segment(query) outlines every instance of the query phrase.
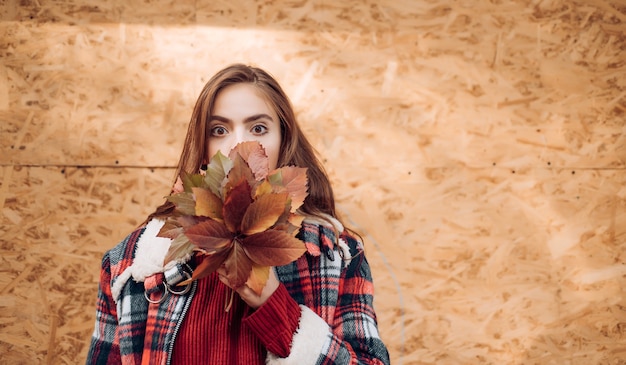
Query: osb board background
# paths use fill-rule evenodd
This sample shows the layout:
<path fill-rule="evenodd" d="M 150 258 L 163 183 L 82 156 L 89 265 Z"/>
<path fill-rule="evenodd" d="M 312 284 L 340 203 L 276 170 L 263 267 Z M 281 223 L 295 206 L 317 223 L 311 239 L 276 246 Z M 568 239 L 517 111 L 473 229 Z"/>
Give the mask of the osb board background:
<path fill-rule="evenodd" d="M 85 1 L 0 1 L 0 253 L 0 362 L 4 364 L 82 364 L 93 327 L 99 261 L 104 251 L 117 243 L 159 203 L 169 187 L 193 103 L 207 77 L 232 61 L 260 65 L 276 75 L 291 96 L 302 124 L 321 155 L 334 182 L 340 210 L 347 222 L 363 234 L 376 285 L 376 306 L 382 335 L 396 364 L 626 364 L 626 3 L 617 0 L 449 1 L 438 0 L 328 1 Z"/>

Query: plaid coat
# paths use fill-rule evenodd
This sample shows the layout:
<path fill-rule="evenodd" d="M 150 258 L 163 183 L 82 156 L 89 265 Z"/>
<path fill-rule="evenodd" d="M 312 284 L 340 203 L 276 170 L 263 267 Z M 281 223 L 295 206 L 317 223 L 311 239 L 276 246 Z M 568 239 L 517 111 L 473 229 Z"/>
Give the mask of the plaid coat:
<path fill-rule="evenodd" d="M 388 351 L 379 336 L 373 302 L 373 287 L 370 269 L 363 252 L 362 244 L 344 231 L 337 221 L 334 226 L 342 233 L 337 240 L 332 229 L 318 222 L 305 221 L 299 234 L 307 248 L 307 253 L 290 264 L 276 268 L 277 277 L 301 308 L 299 327 L 293 337 L 289 357 L 281 358 L 268 351 L 267 364 L 389 364 Z M 149 303 L 148 299 L 157 302 L 165 292 L 163 283 L 174 284 L 184 279 L 185 260 L 162 268 L 163 258 L 171 240 L 155 236 L 164 222 L 153 219 L 148 225 L 133 232 L 103 256 L 97 302 L 96 321 L 86 364 L 169 364 L 176 334 L 195 292 L 196 282 L 192 283 L 189 291 L 180 295 L 166 295 L 160 303 Z"/>

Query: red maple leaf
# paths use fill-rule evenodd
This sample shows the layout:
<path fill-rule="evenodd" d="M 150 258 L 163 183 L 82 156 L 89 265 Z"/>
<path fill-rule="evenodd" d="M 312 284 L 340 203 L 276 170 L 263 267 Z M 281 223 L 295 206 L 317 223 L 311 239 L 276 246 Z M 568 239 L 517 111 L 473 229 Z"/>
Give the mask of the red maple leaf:
<path fill-rule="evenodd" d="M 212 158 L 205 175 L 186 175 L 182 177 L 184 191 L 169 196 L 168 200 L 176 205 L 176 210 L 168 218 L 159 235 L 173 239 L 166 262 L 195 251 L 202 255 L 203 260 L 194 271 L 190 280 L 203 278 L 222 266 L 225 270 L 228 281 L 235 288 L 247 284 L 259 295 L 269 276 L 269 267 L 285 265 L 299 258 L 306 250 L 304 243 L 295 237 L 303 218 L 297 211 L 307 195 L 306 168 L 284 167 L 268 172 L 268 159 L 262 146 L 256 142 L 245 142 L 236 146 L 226 158 L 219 152 Z"/>

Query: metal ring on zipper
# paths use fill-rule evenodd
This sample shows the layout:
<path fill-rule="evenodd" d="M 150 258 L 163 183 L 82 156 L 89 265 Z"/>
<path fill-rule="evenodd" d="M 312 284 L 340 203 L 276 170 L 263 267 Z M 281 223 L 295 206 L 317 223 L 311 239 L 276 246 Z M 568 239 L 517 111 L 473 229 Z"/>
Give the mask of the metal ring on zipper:
<path fill-rule="evenodd" d="M 171 286 L 166 285 L 166 289 L 171 293 L 177 295 L 183 295 L 187 293 L 191 288 L 191 283 L 188 283 L 185 287 L 185 288 L 179 291 L 173 290 Z M 191 279 L 191 274 L 185 271 L 183 271 L 184 275 L 186 276 L 187 280 Z"/>
<path fill-rule="evenodd" d="M 159 304 L 164 301 L 170 291 L 167 284 L 164 282 L 162 283 L 164 287 L 163 293 L 159 299 L 157 300 L 151 300 L 148 295 L 146 290 L 145 292 L 144 290 L 144 296 L 146 300 L 150 303 L 155 304 Z"/>

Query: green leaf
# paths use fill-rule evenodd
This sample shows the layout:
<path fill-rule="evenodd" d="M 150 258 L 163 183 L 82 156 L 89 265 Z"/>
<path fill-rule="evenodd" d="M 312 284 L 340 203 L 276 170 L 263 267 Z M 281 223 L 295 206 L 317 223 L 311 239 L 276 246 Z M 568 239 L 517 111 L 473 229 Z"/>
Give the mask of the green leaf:
<path fill-rule="evenodd" d="M 282 171 L 281 169 L 277 169 L 272 171 L 272 173 L 268 175 L 267 180 L 268 181 L 269 181 L 272 186 L 278 187 L 282 187 Z"/>
<path fill-rule="evenodd" d="M 304 254 L 306 250 L 304 243 L 300 240 L 289 234 L 283 231 L 275 230 L 269 230 L 246 237 L 242 241 L 242 245 L 247 255 L 255 264 L 263 266 L 280 266 L 288 264 L 296 260 Z"/>
<path fill-rule="evenodd" d="M 180 193 L 177 193 L 169 196 L 165 199 L 175 204 L 176 210 L 182 214 L 187 215 L 195 215 L 195 205 L 196 205 L 193 194 L 189 192 L 184 192 Z"/>
<path fill-rule="evenodd" d="M 192 191 L 195 196 L 195 215 L 208 217 L 217 220 L 221 221 L 223 217 L 222 216 L 222 202 L 220 198 L 214 194 L 209 190 L 201 188 L 193 187 Z"/>
<path fill-rule="evenodd" d="M 192 254 L 195 248 L 194 244 L 189 241 L 187 237 L 182 234 L 172 240 L 170 247 L 165 257 L 164 261 L 164 265 L 170 262 L 170 261 L 178 259 L 188 255 Z"/>
<path fill-rule="evenodd" d="M 273 226 L 281 215 L 283 214 L 288 197 L 287 193 L 279 194 L 272 194 L 274 193 L 260 196 L 255 201 L 250 204 L 243 217 L 241 223 L 241 232 L 245 235 L 250 235 L 264 231 Z"/>
<path fill-rule="evenodd" d="M 221 198 L 223 198 L 222 189 L 225 178 L 233 166 L 233 162 L 229 158 L 225 156 L 219 151 L 211 158 L 209 165 L 208 163 L 206 174 L 204 178 L 205 183 L 207 184 L 212 193 Z"/>
<path fill-rule="evenodd" d="M 203 176 L 199 174 L 189 174 L 183 171 L 181 174 L 181 179 L 183 183 L 184 191 L 188 193 L 190 193 L 194 187 L 203 187 L 205 186 L 204 181 L 204 176 Z"/>
<path fill-rule="evenodd" d="M 251 190 L 246 180 L 241 179 L 239 183 L 230 190 L 226 196 L 223 207 L 223 213 L 224 223 L 230 232 L 235 233 L 239 233 L 242 219 L 245 213 L 252 201 L 251 194 Z"/>

